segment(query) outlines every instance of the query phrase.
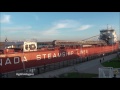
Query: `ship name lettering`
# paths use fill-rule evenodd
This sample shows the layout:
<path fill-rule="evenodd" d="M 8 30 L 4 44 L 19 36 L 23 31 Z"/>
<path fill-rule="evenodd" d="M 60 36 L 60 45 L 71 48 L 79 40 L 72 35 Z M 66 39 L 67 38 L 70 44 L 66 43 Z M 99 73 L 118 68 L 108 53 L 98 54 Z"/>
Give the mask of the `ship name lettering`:
<path fill-rule="evenodd" d="M 71 50 L 71 55 L 74 54 L 73 50 L 72 52 Z"/>
<path fill-rule="evenodd" d="M 44 60 L 46 55 L 46 54 L 41 54 L 44 56 Z"/>
<path fill-rule="evenodd" d="M 62 56 L 65 57 L 65 52 L 62 52 Z"/>
<path fill-rule="evenodd" d="M 4 65 L 11 64 L 11 62 L 9 58 L 7 58 L 5 63 L 6 64 Z"/>
<path fill-rule="evenodd" d="M 78 56 L 79 54 L 78 49 L 76 49 L 77 53 Z"/>
<path fill-rule="evenodd" d="M 36 58 L 37 60 L 41 60 L 41 55 L 37 55 Z"/>
<path fill-rule="evenodd" d="M 57 56 L 56 55 L 54 52 L 53 57 L 53 58 Z"/>
<path fill-rule="evenodd" d="M 80 52 L 81 54 L 85 54 L 88 53 L 88 50 L 81 50 Z"/>
<path fill-rule="evenodd" d="M 61 55 L 61 53 L 58 53 L 58 57 L 62 56 Z"/>
<path fill-rule="evenodd" d="M 14 57 L 14 64 L 16 64 L 20 63 L 20 61 L 19 57 Z"/>
<path fill-rule="evenodd" d="M 22 62 L 26 61 L 27 62 L 28 61 L 26 57 L 24 56 L 22 60 Z"/>
<path fill-rule="evenodd" d="M 0 59 L 0 64 L 2 67 L 2 59 Z"/>
<path fill-rule="evenodd" d="M 48 59 L 51 59 L 51 53 L 48 54 Z"/>
<path fill-rule="evenodd" d="M 67 54 L 68 56 L 72 54 L 70 53 L 69 51 Z"/>

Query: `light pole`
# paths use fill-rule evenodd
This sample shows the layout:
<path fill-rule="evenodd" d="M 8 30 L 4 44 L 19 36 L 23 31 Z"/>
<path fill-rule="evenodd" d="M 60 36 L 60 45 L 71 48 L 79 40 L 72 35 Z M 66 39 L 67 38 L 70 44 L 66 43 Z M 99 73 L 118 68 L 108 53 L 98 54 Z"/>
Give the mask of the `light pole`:
<path fill-rule="evenodd" d="M 120 11 L 119 14 L 119 45 L 118 43 L 119 47 L 118 45 L 119 48 L 119 52 L 120 50 Z"/>
<path fill-rule="evenodd" d="M 96 57 L 95 46 L 94 44 L 93 48 L 94 46 L 94 53 L 93 58 Z"/>
<path fill-rule="evenodd" d="M 82 45 L 81 43 L 80 47 L 81 59 L 82 62 Z"/>
<path fill-rule="evenodd" d="M 25 67 L 24 58 L 24 54 L 22 60 L 23 65 L 23 69 L 25 72 Z"/>
<path fill-rule="evenodd" d="M 22 57 L 23 69 L 25 73 L 25 65 L 24 60 L 25 62 L 24 58 L 25 60 L 24 55 L 24 46 L 26 45 L 23 45 Z"/>
<path fill-rule="evenodd" d="M 113 39 L 114 37 L 112 35 L 112 55 L 113 53 Z"/>

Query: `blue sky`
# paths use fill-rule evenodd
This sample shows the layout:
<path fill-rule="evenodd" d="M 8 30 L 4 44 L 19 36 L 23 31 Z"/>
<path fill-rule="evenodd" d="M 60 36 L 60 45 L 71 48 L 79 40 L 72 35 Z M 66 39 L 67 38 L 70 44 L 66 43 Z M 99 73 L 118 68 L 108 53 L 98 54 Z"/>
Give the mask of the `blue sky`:
<path fill-rule="evenodd" d="M 100 30 L 106 28 L 107 28 L 107 24 L 108 24 L 110 28 L 111 26 L 115 29 L 116 29 L 117 34 L 119 34 L 119 12 L 0 12 L 0 30 L 1 30 L 0 34 L 1 41 L 4 41 L 7 36 L 8 40 L 24 40 L 37 39 L 37 41 L 43 41 L 62 40 L 76 40 L 76 41 L 80 40 L 97 35 L 98 35 Z"/>

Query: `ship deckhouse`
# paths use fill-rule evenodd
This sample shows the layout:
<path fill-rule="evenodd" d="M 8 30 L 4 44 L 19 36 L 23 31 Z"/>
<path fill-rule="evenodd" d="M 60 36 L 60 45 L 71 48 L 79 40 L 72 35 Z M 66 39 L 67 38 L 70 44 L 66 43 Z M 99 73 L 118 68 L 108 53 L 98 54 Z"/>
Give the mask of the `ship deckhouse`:
<path fill-rule="evenodd" d="M 21 42 L 6 42 L 5 44 L 5 48 L 8 49 L 20 49 L 24 52 L 35 51 L 37 51 L 37 42 L 27 41 L 23 41 Z"/>

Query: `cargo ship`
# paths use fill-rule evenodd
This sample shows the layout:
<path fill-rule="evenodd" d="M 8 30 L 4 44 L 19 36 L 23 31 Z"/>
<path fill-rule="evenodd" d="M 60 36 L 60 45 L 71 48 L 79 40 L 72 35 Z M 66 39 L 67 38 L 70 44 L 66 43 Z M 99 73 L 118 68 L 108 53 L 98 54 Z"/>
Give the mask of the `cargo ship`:
<path fill-rule="evenodd" d="M 76 59 L 78 59 L 81 61 L 87 60 L 90 58 L 88 57 L 104 55 L 111 52 L 116 51 L 118 51 L 119 47 L 119 44 L 117 40 L 117 36 L 115 30 L 113 29 L 102 29 L 104 30 L 100 30 L 99 39 L 98 41 L 80 40 L 82 41 L 74 41 L 58 40 L 54 40 L 50 42 L 45 42 L 27 41 L 23 41 L 11 42 L 6 40 L 6 41 L 2 47 L 1 45 L 0 54 L 0 71 L 1 75 L 3 73 L 13 72 L 19 70 L 24 70 L 28 69 L 32 67 L 32 68 L 41 67 L 39 66 L 55 63 L 65 61 L 67 60 L 68 61 Z"/>

